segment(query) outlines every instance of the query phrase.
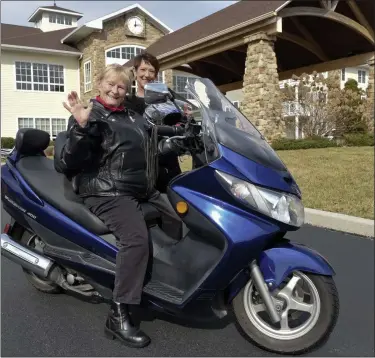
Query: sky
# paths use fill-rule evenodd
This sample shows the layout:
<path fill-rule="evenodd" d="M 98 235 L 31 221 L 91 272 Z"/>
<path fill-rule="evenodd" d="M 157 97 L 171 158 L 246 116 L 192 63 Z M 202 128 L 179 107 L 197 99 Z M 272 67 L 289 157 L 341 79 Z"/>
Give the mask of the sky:
<path fill-rule="evenodd" d="M 172 29 L 176 30 L 220 10 L 237 2 L 238 1 L 138 1 L 139 4 Z M 62 1 L 56 0 L 56 6 L 83 13 L 84 15 L 78 23 L 80 25 L 97 18 L 134 4 L 137 1 Z M 3 23 L 26 26 L 33 26 L 33 24 L 28 22 L 28 18 L 38 7 L 45 6 L 52 6 L 54 1 L 7 1 L 1 0 L 1 22 Z"/>

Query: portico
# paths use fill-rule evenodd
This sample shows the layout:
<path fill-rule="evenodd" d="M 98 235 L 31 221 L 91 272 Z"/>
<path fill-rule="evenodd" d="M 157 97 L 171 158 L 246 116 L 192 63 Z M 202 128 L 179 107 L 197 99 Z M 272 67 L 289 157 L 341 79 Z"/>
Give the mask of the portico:
<path fill-rule="evenodd" d="M 284 133 L 281 117 L 281 96 L 278 81 L 290 78 L 295 74 L 329 71 L 342 68 L 367 63 L 371 66 L 369 93 L 372 102 L 374 87 L 374 43 L 375 1 L 341 0 L 318 0 L 312 1 L 292 0 L 290 1 L 242 1 L 165 36 L 149 46 L 147 50 L 155 55 L 160 61 L 162 70 L 179 69 L 204 77 L 209 77 L 224 92 L 242 88 L 244 99 L 240 110 L 270 139 Z"/>

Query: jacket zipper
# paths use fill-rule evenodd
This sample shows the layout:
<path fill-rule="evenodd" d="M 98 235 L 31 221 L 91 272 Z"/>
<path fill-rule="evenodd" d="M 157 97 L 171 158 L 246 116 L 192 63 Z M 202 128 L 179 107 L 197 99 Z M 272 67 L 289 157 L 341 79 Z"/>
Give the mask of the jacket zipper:
<path fill-rule="evenodd" d="M 147 173 L 148 165 L 147 156 L 145 144 L 146 139 L 144 134 L 140 128 L 139 128 L 138 124 L 134 123 L 136 125 L 136 129 L 140 134 L 142 138 L 142 140 L 141 145 L 144 151 L 145 156 L 146 160 L 146 171 Z M 147 196 L 149 192 L 149 188 L 148 175 L 146 175 L 147 179 L 146 184 L 146 194 Z"/>
<path fill-rule="evenodd" d="M 121 163 L 119 175 L 119 178 L 122 178 L 123 169 L 124 165 L 124 160 L 125 154 L 123 151 L 121 154 Z"/>

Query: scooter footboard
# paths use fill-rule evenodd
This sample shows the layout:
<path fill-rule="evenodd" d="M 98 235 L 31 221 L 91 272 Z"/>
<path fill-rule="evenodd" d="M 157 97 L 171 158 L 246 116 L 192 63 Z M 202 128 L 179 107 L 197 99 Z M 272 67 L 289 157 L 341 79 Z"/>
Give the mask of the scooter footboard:
<path fill-rule="evenodd" d="M 288 241 L 275 247 L 265 250 L 261 255 L 259 259 L 259 266 L 265 281 L 267 283 L 268 287 L 271 292 L 278 287 L 289 274 L 296 270 L 318 274 L 326 276 L 335 276 L 335 271 L 326 259 L 316 251 L 304 245 Z"/>

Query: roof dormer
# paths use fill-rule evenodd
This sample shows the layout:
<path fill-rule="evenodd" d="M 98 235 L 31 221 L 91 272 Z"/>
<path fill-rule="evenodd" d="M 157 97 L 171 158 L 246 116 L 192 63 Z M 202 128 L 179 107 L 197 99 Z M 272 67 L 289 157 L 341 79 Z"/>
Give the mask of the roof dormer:
<path fill-rule="evenodd" d="M 50 6 L 39 7 L 30 17 L 28 21 L 34 23 L 34 27 L 38 28 L 44 32 L 59 30 L 77 27 L 77 23 L 80 18 L 82 18 L 83 14 L 56 6 L 56 2 L 54 5 Z"/>

